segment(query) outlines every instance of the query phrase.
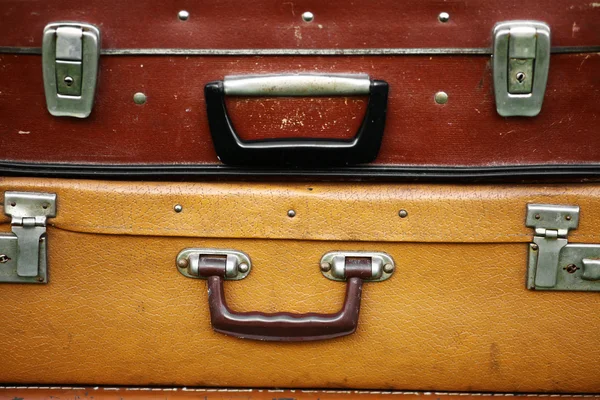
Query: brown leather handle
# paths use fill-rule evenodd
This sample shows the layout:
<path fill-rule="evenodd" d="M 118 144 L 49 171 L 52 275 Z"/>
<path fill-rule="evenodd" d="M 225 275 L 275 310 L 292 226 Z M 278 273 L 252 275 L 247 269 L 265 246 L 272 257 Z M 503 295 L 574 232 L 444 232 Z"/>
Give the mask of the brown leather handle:
<path fill-rule="evenodd" d="M 215 331 L 240 338 L 268 341 L 309 341 L 329 339 L 352 334 L 357 329 L 360 307 L 363 279 L 371 274 L 371 262 L 366 263 L 361 259 L 346 260 L 345 276 L 347 280 L 347 286 L 344 304 L 339 312 L 331 314 L 308 313 L 304 314 L 296 314 L 283 312 L 267 314 L 260 312 L 234 312 L 227 306 L 224 294 L 223 282 L 226 270 L 226 257 L 207 256 L 200 259 L 198 270 L 199 275 L 208 278 L 208 299 L 212 326 Z"/>
<path fill-rule="evenodd" d="M 227 305 L 224 297 L 223 280 L 222 276 L 209 276 L 208 281 L 208 297 L 212 326 L 215 331 L 237 337 L 265 341 L 309 341 L 329 339 L 352 334 L 357 329 L 363 282 L 361 278 L 353 277 L 348 279 L 345 300 L 342 308 L 339 312 L 332 314 L 320 314 L 316 313 L 296 314 L 283 312 L 268 314 L 260 312 L 234 312 Z"/>

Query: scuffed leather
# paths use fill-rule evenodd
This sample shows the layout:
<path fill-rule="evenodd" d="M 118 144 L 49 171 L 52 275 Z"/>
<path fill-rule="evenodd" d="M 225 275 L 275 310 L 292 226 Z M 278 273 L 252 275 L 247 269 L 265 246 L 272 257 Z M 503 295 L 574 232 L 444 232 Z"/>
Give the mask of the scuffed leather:
<path fill-rule="evenodd" d="M 600 185 L 514 186 L 475 186 L 372 184 L 141 183 L 80 181 L 3 178 L 0 190 L 33 190 L 58 193 L 58 213 L 48 230 L 49 285 L 0 284 L 0 381 L 5 383 L 280 387 L 527 392 L 598 392 L 600 363 L 600 297 L 597 293 L 537 292 L 525 289 L 527 246 L 533 232 L 524 226 L 525 204 L 531 202 L 581 205 L 581 227 L 569 237 L 582 242 L 598 240 L 600 221 Z M 246 280 L 224 283 L 228 305 L 236 311 L 336 312 L 343 300 L 345 283 L 326 280 L 319 271 L 320 256 L 331 250 L 368 250 L 388 252 L 396 260 L 396 271 L 389 281 L 365 284 L 357 333 L 347 337 L 314 343 L 267 343 L 237 339 L 212 332 L 207 302 L 206 282 L 183 277 L 174 266 L 177 253 L 185 247 L 233 248 L 248 253 L 254 266 Z M 401 220 L 396 213 L 403 207 L 409 216 Z M 173 204 L 183 204 L 183 213 L 174 213 Z M 297 211 L 294 219 L 286 216 L 289 209 Z"/>
<path fill-rule="evenodd" d="M 595 221 L 600 221 L 600 185 L 471 185 L 465 186 L 439 185 L 348 183 L 315 184 L 213 183 L 112 182 L 79 180 L 58 180 L 0 178 L 0 200 L 5 190 L 51 191 L 57 193 L 59 214 L 49 222 L 60 229 L 82 233 L 182 237 L 324 240 L 331 240 L 481 243 L 498 242 L 529 242 L 533 231 L 524 225 L 527 202 L 578 204 L 583 208 L 580 228 L 570 233 L 570 239 L 584 241 L 600 241 L 600 232 L 594 229 Z M 179 215 L 172 210 L 175 203 L 184 206 Z M 408 218 L 398 218 L 400 208 L 408 211 Z M 291 208 L 297 213 L 293 219 L 286 215 Z M 10 221 L 1 213 L 3 222 Z"/>

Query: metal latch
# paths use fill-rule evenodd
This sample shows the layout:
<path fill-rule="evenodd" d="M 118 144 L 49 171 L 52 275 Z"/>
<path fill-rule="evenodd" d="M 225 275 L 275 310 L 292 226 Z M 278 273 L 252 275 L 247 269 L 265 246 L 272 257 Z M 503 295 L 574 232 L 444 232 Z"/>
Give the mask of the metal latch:
<path fill-rule="evenodd" d="M 500 23 L 495 26 L 493 32 L 493 69 L 494 87 L 497 112 L 502 116 L 537 116 L 541 110 L 545 92 L 550 58 L 550 27 L 545 23 L 530 21 L 510 21 Z"/>
<path fill-rule="evenodd" d="M 0 233 L 0 282 L 31 283 L 47 283 L 46 236 L 46 224 L 47 218 L 56 217 L 56 195 L 48 193 L 20 192 L 13 192 L 7 191 L 4 197 L 4 213 L 12 217 L 11 223 L 12 233 Z"/>
<path fill-rule="evenodd" d="M 526 225 L 535 229 L 535 234 L 529 249 L 529 260 L 527 285 L 528 289 L 543 290 L 594 291 L 600 291 L 600 244 L 582 244 L 568 243 L 568 234 L 571 229 L 576 229 L 579 223 L 580 211 L 579 206 L 562 205 L 528 204 L 527 208 Z"/>
<path fill-rule="evenodd" d="M 42 51 L 42 57 L 44 85 L 48 111 L 55 116 L 68 116 L 82 118 L 86 118 L 91 112 L 93 104 L 97 80 L 100 43 L 100 32 L 95 26 L 82 23 L 51 23 L 45 27 L 43 36 Z"/>

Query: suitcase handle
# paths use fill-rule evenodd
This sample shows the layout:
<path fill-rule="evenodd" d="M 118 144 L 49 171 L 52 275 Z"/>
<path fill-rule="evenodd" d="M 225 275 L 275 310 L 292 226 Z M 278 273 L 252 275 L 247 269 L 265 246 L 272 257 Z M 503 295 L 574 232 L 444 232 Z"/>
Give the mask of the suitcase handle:
<path fill-rule="evenodd" d="M 208 299 L 212 326 L 215 331 L 235 337 L 265 341 L 312 341 L 329 339 L 352 334 L 357 329 L 363 281 L 360 277 L 348 277 L 345 299 L 341 310 L 332 314 L 321 314 L 315 313 L 297 314 L 282 312 L 269 314 L 260 312 L 234 312 L 227 305 L 225 301 L 222 276 L 208 276 Z"/>
<path fill-rule="evenodd" d="M 275 75 L 227 77 L 222 81 L 209 82 L 205 87 L 205 95 L 209 125 L 216 152 L 220 160 L 226 164 L 240 166 L 289 166 L 320 167 L 367 163 L 375 159 L 380 149 L 385 123 L 389 87 L 387 82 L 369 79 L 367 75 L 296 75 Z M 307 139 L 292 138 L 245 141 L 240 139 L 236 133 L 228 114 L 225 103 L 225 95 L 244 96 L 312 96 L 335 95 L 365 95 L 369 95 L 367 110 L 360 128 L 354 138 L 349 140 Z"/>

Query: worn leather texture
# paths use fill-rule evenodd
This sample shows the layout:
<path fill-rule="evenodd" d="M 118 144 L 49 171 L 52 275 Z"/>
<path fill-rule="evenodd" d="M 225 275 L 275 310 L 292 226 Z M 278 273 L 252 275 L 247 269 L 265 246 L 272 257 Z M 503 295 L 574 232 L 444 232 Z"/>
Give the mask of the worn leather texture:
<path fill-rule="evenodd" d="M 1 178 L 0 189 L 56 192 L 58 213 L 48 229 L 49 281 L 47 285 L 0 284 L 0 328 L 0 383 L 255 387 L 339 388 L 465 391 L 599 393 L 600 347 L 600 297 L 597 293 L 537 292 L 525 289 L 527 249 L 533 231 L 523 225 L 527 202 L 581 205 L 581 227 L 569 235 L 570 241 L 600 243 L 600 185 L 460 186 L 447 185 L 250 183 L 142 183 Z M 319 270 L 320 256 L 331 250 L 368 250 L 388 252 L 396 261 L 396 271 L 389 281 L 365 284 L 358 330 L 350 336 L 314 343 L 268 343 L 231 338 L 211 330 L 205 281 L 183 277 L 175 266 L 175 256 L 186 247 L 230 248 L 246 252 L 252 260 L 252 271 L 245 280 L 225 283 L 226 300 L 234 311 L 335 312 L 341 305 L 346 285 L 324 279 Z M 184 206 L 181 214 L 172 210 L 175 203 Z M 407 218 L 397 216 L 400 209 L 408 210 Z M 0 228 L 9 232 L 7 217 Z M 297 211 L 294 218 L 286 216 L 289 209 Z"/>
<path fill-rule="evenodd" d="M 480 400 L 492 397 L 509 397 L 513 400 L 532 400 L 532 397 L 538 400 L 552 400 L 558 396 L 550 394 L 530 394 L 524 395 L 505 393 L 472 393 L 418 392 L 343 390 L 293 390 L 270 389 L 200 388 L 159 388 L 129 387 L 125 388 L 103 387 L 30 387 L 20 387 L 0 388 L 0 400 L 110 400 L 183 400 L 192 399 L 215 400 L 344 400 L 352 399 L 363 400 L 391 399 L 412 400 Z M 591 399 L 600 399 L 600 395 L 560 395 L 562 400 L 575 400 L 583 397 Z"/>

